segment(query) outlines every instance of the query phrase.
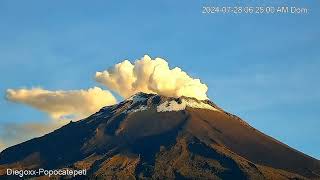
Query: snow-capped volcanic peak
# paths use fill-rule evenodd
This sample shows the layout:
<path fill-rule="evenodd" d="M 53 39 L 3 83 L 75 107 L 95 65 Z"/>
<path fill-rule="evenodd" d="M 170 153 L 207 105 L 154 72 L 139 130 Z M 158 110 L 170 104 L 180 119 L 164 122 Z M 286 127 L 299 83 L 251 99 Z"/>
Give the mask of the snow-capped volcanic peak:
<path fill-rule="evenodd" d="M 131 105 L 126 109 L 125 113 L 130 113 L 148 110 L 149 109 L 154 109 L 158 112 L 180 111 L 184 110 L 188 107 L 190 108 L 205 109 L 215 111 L 221 111 L 212 104 L 208 102 L 211 102 L 209 101 L 204 101 L 198 100 L 194 98 L 184 97 L 179 97 L 179 98 L 160 96 L 162 95 L 151 94 L 141 93 L 141 92 L 136 94 L 125 100 L 125 102 L 131 102 Z"/>
<path fill-rule="evenodd" d="M 142 102 L 148 99 L 148 94 L 147 94 L 140 92 L 138 93 L 133 95 L 127 99 L 125 100 L 130 101 L 130 100 L 134 101 L 131 103 L 134 104 L 138 102 Z"/>

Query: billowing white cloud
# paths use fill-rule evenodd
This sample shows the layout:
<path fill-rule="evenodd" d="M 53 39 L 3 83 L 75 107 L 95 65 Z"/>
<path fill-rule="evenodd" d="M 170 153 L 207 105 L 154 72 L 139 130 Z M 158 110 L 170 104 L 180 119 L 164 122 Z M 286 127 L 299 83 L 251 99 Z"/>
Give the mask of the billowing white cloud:
<path fill-rule="evenodd" d="M 42 111 L 47 113 L 54 119 L 62 119 L 67 116 L 74 116 L 74 118 L 82 118 L 92 114 L 97 111 L 104 106 L 111 105 L 116 103 L 116 99 L 110 92 L 97 87 L 86 90 L 54 91 L 45 90 L 41 88 L 25 89 L 8 89 L 6 94 L 6 98 L 11 101 L 24 104 L 29 105 Z"/>
<path fill-rule="evenodd" d="M 177 97 L 185 96 L 189 97 L 193 97 L 201 100 L 208 99 L 206 94 L 208 89 L 208 87 L 199 80 L 191 77 L 188 74 L 177 67 L 170 69 L 167 61 L 161 58 L 152 59 L 146 54 L 142 59 L 135 61 L 133 64 L 127 60 L 117 64 L 112 68 L 109 69 L 102 72 L 96 72 L 95 78 L 97 82 L 102 83 L 110 89 L 116 92 L 125 98 L 126 98 L 138 92 L 154 93 L 166 96 Z"/>

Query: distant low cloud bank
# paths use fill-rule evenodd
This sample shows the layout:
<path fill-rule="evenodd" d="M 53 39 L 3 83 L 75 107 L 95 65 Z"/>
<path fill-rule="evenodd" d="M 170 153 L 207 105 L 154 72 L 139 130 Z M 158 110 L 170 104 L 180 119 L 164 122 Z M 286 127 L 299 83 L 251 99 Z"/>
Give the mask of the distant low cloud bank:
<path fill-rule="evenodd" d="M 117 64 L 113 67 L 101 72 L 96 72 L 95 80 L 121 95 L 122 97 L 126 98 L 138 92 L 153 93 L 166 96 L 179 97 L 183 96 L 192 97 L 196 98 L 201 100 L 208 99 L 206 94 L 208 89 L 207 85 L 201 83 L 200 79 L 195 79 L 189 76 L 188 74 L 177 67 L 170 69 L 168 62 L 162 58 L 158 58 L 152 59 L 147 55 L 139 60 L 135 61 L 133 64 L 127 60 Z"/>
<path fill-rule="evenodd" d="M 0 138 L 0 152 L 6 148 L 6 146 L 1 140 Z"/>
<path fill-rule="evenodd" d="M 57 122 L 58 121 L 51 120 L 47 120 L 49 121 L 40 122 L 36 122 L 32 121 L 23 123 L 24 122 L 18 122 L 20 123 L 15 122 L 1 123 L 0 126 L 0 152 L 7 147 L 20 143 L 35 137 L 39 137 L 58 128 L 62 126 L 62 125 Z"/>

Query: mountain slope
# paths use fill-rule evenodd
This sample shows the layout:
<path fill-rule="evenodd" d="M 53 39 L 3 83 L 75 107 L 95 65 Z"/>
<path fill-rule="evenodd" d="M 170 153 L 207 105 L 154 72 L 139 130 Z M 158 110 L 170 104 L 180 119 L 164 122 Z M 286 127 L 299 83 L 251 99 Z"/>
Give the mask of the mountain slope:
<path fill-rule="evenodd" d="M 218 179 L 290 179 L 294 178 L 301 179 L 307 178 L 320 179 L 320 161 L 315 159 L 293 149 L 251 127 L 239 118 L 222 110 L 210 101 L 199 101 L 195 99 L 183 97 L 179 98 L 172 98 L 151 94 L 140 93 L 116 105 L 103 108 L 98 112 L 83 120 L 76 122 L 72 122 L 61 128 L 40 138 L 36 138 L 6 149 L 0 155 L 0 175 L 5 173 L 5 169 L 9 167 L 22 168 L 40 168 L 54 169 L 66 167 L 80 169 L 84 168 L 88 170 L 88 176 L 98 178 L 121 178 L 160 179 L 167 178 L 172 179 L 195 178 Z"/>

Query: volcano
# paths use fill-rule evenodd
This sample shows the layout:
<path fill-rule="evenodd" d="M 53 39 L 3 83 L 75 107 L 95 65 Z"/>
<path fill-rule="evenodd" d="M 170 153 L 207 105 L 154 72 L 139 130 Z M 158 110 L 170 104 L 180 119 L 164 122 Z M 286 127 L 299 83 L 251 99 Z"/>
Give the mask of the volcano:
<path fill-rule="evenodd" d="M 39 168 L 52 169 L 66 168 L 75 169 L 87 169 L 87 175 L 78 178 L 101 179 L 320 179 L 320 161 L 302 153 L 260 132 L 238 117 L 227 112 L 208 100 L 199 100 L 187 97 L 167 97 L 154 94 L 139 93 L 115 105 L 104 107 L 98 112 L 82 120 L 70 123 L 48 134 L 5 149 L 0 155 L 0 178 L 6 178 L 6 168 L 25 169 L 35 169 Z"/>

